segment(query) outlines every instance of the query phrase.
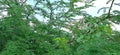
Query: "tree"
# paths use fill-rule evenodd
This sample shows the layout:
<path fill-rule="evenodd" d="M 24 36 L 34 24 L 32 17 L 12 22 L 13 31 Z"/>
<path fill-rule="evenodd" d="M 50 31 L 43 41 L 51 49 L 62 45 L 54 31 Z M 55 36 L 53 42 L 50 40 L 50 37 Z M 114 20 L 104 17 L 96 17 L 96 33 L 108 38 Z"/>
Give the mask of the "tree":
<path fill-rule="evenodd" d="M 72 0 L 68 1 L 60 0 L 55 1 L 47 0 L 34 0 L 34 2 L 36 2 L 34 6 L 33 6 L 26 4 L 26 1 L 28 0 L 0 0 L 1 8 L 0 12 L 4 10 L 7 11 L 7 16 L 1 17 L 0 22 L 0 55 L 119 55 L 120 52 L 118 51 L 120 50 L 119 43 L 119 32 L 114 31 L 111 29 L 111 25 L 107 19 L 105 14 L 99 17 L 94 17 L 81 10 L 90 7 L 93 1 L 93 0 L 86 1 L 78 0 Z M 85 6 L 79 7 L 75 7 L 74 3 L 76 3 L 77 2 L 85 2 Z M 75 16 L 83 16 L 83 19 L 78 20 L 78 21 L 79 22 L 75 21 Z M 39 21 L 38 18 L 44 19 L 48 19 L 48 21 L 46 22 Z M 112 17 L 118 17 L 120 16 L 116 16 L 113 12 Z M 67 29 L 71 32 L 69 32 L 61 29 Z M 40 15 L 40 17 L 35 17 L 35 15 Z M 73 23 L 70 22 L 72 21 Z"/>

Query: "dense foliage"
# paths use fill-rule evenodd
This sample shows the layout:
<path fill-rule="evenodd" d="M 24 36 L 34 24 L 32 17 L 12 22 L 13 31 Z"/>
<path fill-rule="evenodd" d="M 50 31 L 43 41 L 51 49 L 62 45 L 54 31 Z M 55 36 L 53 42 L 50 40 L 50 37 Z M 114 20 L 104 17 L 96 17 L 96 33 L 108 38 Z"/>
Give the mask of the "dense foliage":
<path fill-rule="evenodd" d="M 35 0 L 33 1 L 34 5 L 27 4 L 28 1 L 26 0 L 0 0 L 0 11 L 1 13 L 7 11 L 7 15 L 3 16 L 1 14 L 0 23 L 0 55 L 119 55 L 120 53 L 120 32 L 119 32 L 112 30 L 111 26 L 111 22 L 118 24 L 120 19 L 120 11 L 116 10 L 115 10 L 111 13 L 109 12 L 100 16 L 98 17 L 93 17 L 85 12 L 83 9 L 91 7 L 92 5 L 93 0 L 85 0 L 87 1 L 81 0 L 54 0 L 56 1 L 48 0 Z M 81 2 L 85 3 L 85 5 L 80 7 L 77 7 L 73 4 L 77 2 Z M 78 19 L 76 20 L 75 16 L 80 16 L 84 17 L 82 19 Z M 116 4 L 115 2 L 115 5 L 118 5 L 118 3 Z M 41 20 L 46 20 L 44 21 L 39 21 Z M 110 7 L 109 11 L 110 11 L 111 7 Z M 108 3 L 110 2 L 109 0 Z"/>

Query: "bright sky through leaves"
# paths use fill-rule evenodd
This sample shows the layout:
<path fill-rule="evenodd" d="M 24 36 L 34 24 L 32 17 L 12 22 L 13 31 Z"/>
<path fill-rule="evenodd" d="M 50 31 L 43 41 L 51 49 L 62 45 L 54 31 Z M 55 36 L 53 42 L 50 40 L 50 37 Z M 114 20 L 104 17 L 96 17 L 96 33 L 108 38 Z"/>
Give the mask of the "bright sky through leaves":
<path fill-rule="evenodd" d="M 97 0 L 93 2 L 95 4 L 93 6 L 95 7 L 91 7 L 84 10 L 88 12 L 87 13 L 92 15 L 93 16 L 99 16 L 103 14 L 104 13 L 102 9 L 98 14 L 97 12 L 100 8 L 105 7 L 109 7 L 111 3 L 111 2 L 108 4 L 105 3 L 109 0 Z M 117 25 L 113 23 L 113 26 L 115 27 L 111 27 L 115 30 L 119 30 L 120 32 L 120 25 Z M 112 8 L 112 10 L 120 10 L 120 6 L 114 5 Z M 76 6 L 77 4 L 78 8 L 80 6 L 84 6 L 86 4 L 79 2 L 75 3 Z M 34 5 L 36 3 L 32 0 L 29 0 L 28 3 L 29 4 Z M 115 3 L 119 3 L 120 1 L 119 0 L 115 0 Z M 40 19 L 38 20 L 44 21 L 46 20 L 41 19 L 43 20 Z M 39 17 L 41 16 L 37 15 L 35 16 Z M 107 14 L 108 9 L 106 12 Z M 69 0 L 64 0 L 67 1 Z M 52 1 L 54 0 L 50 0 Z M 77 15 L 77 17 L 78 17 L 78 16 Z M 81 16 L 80 15 L 80 17 L 81 17 Z"/>

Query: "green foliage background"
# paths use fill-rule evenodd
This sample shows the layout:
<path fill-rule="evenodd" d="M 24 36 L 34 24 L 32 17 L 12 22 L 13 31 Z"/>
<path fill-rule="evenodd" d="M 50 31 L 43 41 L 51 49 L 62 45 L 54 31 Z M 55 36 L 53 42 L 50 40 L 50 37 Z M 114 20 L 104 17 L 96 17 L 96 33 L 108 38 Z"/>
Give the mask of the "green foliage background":
<path fill-rule="evenodd" d="M 33 1 L 37 3 L 33 6 L 26 4 L 26 1 L 28 0 L 23 1 L 11 0 L 0 0 L 0 11 L 6 10 L 8 12 L 7 16 L 2 16 L 4 17 L 0 18 L 0 55 L 119 55 L 120 53 L 120 32 L 115 31 L 111 29 L 111 23 L 108 21 L 111 21 L 117 24 L 119 23 L 120 11 L 116 10 L 111 13 L 109 18 L 106 13 L 98 17 L 93 17 L 85 12 L 83 9 L 91 7 L 94 0 L 90 0 L 89 2 L 85 2 L 85 6 L 79 7 L 75 7 L 74 4 L 76 2 L 84 2 L 84 0 L 68 0 L 70 1 L 59 0 L 51 2 L 50 0 L 35 0 Z M 83 19 L 78 20 L 78 21 L 79 22 L 75 21 L 75 16 L 83 16 Z M 48 19 L 48 21 L 46 22 L 40 21 L 37 19 Z M 62 28 L 65 28 L 71 31 L 68 31 L 62 30 Z M 41 17 L 36 17 L 33 15 L 38 15 Z M 32 26 L 31 24 L 32 22 Z"/>

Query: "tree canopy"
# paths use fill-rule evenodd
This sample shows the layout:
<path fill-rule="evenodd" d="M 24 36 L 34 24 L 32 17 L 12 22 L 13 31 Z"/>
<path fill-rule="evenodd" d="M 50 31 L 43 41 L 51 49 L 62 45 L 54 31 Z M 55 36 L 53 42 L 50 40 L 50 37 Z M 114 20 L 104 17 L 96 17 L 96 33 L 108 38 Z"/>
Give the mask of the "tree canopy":
<path fill-rule="evenodd" d="M 92 14 L 87 14 L 87 12 L 83 10 L 92 6 L 93 6 L 92 2 L 95 0 L 33 0 L 34 5 L 27 4 L 27 2 L 30 0 L 0 0 L 0 55 L 119 55 L 120 53 L 120 32 L 116 31 L 111 28 L 112 25 L 111 22 L 118 24 L 120 23 L 120 11 L 118 10 L 111 10 L 114 4 L 119 6 L 119 3 L 114 3 L 115 0 L 110 0 L 106 3 L 110 3 L 111 1 L 111 6 L 106 8 L 104 7 L 97 11 L 101 12 L 99 11 L 103 9 L 107 9 L 110 10 L 106 13 L 98 17 L 94 17 L 90 15 Z M 78 7 L 74 4 L 77 2 L 81 2 L 86 4 L 83 6 Z M 83 18 L 76 19 L 76 16 L 80 16 Z M 7 12 L 7 14 L 3 16 L 3 12 Z M 47 20 L 45 21 L 40 21 L 40 19 Z"/>

